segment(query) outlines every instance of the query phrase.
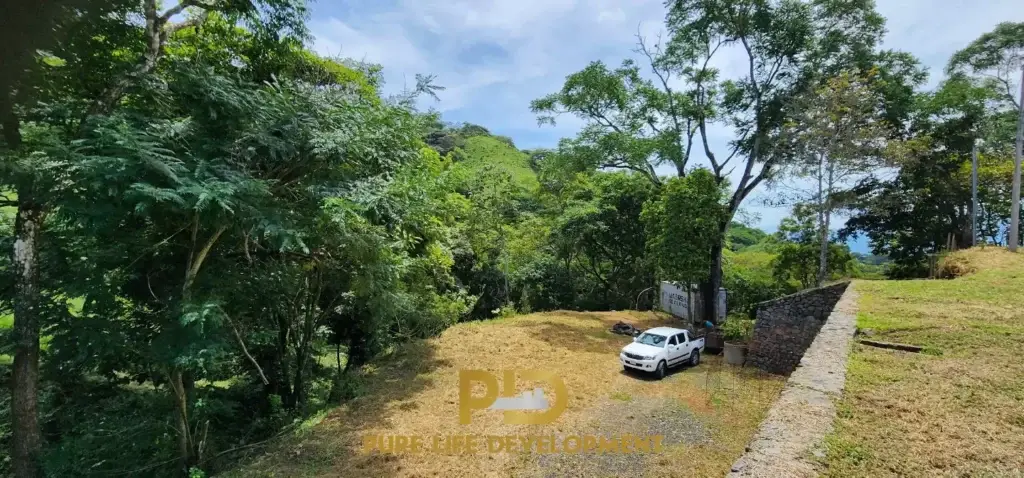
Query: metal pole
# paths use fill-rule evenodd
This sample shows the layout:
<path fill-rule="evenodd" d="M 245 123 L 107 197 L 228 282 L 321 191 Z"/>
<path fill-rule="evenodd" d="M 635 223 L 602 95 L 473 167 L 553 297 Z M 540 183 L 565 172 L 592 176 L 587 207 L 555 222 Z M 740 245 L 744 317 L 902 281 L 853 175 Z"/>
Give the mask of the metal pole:
<path fill-rule="evenodd" d="M 1011 220 L 1010 229 L 1008 232 L 1008 247 L 1010 251 L 1016 252 L 1019 241 L 1018 234 L 1019 230 L 1020 214 L 1021 163 L 1024 155 L 1024 66 L 1022 66 L 1021 95 L 1019 102 L 1019 113 L 1012 187 L 1011 210 Z"/>
<path fill-rule="evenodd" d="M 972 236 L 971 245 L 976 247 L 978 240 L 978 192 L 978 161 L 977 142 L 975 139 L 972 149 L 972 218 L 971 222 L 972 226 Z"/>

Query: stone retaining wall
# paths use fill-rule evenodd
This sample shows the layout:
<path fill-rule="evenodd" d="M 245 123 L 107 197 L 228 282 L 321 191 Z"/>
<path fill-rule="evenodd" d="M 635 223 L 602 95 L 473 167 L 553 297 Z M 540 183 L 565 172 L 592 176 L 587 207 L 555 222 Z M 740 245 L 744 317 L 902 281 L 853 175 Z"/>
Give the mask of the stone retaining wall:
<path fill-rule="evenodd" d="M 756 321 L 752 339 L 749 345 L 747 363 L 768 372 L 778 374 L 787 374 L 793 371 L 819 332 L 834 307 L 848 287 L 849 282 L 842 282 L 833 285 L 812 289 L 756 305 Z"/>
<path fill-rule="evenodd" d="M 810 346 L 803 355 L 796 370 L 790 376 L 778 400 L 772 407 L 743 455 L 733 465 L 728 478 L 751 477 L 812 477 L 818 474 L 814 458 L 824 456 L 822 441 L 831 431 L 836 413 L 836 403 L 841 397 L 845 382 L 849 349 L 856 327 L 857 296 L 854 286 L 847 287 L 843 284 L 843 293 Z M 839 290 L 839 286 L 833 286 L 833 290 Z"/>

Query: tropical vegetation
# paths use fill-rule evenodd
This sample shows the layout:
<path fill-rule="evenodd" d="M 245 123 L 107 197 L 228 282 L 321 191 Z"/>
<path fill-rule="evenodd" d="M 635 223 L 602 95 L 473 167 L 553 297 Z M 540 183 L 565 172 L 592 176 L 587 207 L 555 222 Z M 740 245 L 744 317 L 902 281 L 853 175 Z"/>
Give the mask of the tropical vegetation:
<path fill-rule="evenodd" d="M 870 2 L 773 0 L 668 2 L 666 43 L 640 42 L 637 56 L 616 67 L 594 62 L 530 105 L 544 123 L 572 114 L 586 125 L 549 149 L 519 150 L 510 138 L 417 107 L 441 89 L 432 76 L 417 76 L 415 87 L 388 96 L 379 66 L 313 53 L 303 0 L 183 1 L 167 8 L 155 0 L 50 5 L 22 25 L 0 18 L 6 55 L 0 81 L 0 241 L 7 252 L 0 260 L 0 376 L 13 385 L 0 406 L 0 473 L 18 476 L 200 476 L 231 468 L 242 452 L 322 418 L 324 409 L 359 395 L 365 384 L 356 370 L 412 339 L 435 336 L 454 324 L 532 311 L 652 309 L 659 280 L 701 285 L 707 298 L 724 285 L 730 311 L 747 312 L 758 302 L 844 277 L 909 277 L 927 274 L 931 255 L 971 243 L 970 152 L 979 138 L 979 242 L 1006 244 L 1014 117 L 1013 78 L 1004 74 L 1024 45 L 1024 26 L 1005 23 L 955 56 L 939 88 L 922 92 L 926 73 L 912 55 L 879 48 L 885 22 Z M 809 193 L 786 198 L 792 213 L 770 234 L 742 221 L 754 192 L 810 179 L 818 180 Z M 733 78 L 709 66 L 726 48 L 741 52 L 750 69 Z M 731 128 L 734 137 L 725 151 L 709 147 L 708 125 Z M 869 236 L 874 256 L 851 255 L 846 238 Z M 833 215 L 850 217 L 838 232 L 831 226 Z M 706 300 L 709 319 L 717 318 L 714 300 Z"/>

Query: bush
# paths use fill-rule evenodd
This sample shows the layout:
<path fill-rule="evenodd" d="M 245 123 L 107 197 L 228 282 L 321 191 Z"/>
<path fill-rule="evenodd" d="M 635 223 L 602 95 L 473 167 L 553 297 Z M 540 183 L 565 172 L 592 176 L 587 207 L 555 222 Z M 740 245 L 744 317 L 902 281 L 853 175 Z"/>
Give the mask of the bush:
<path fill-rule="evenodd" d="M 755 321 L 738 315 L 734 315 L 727 318 L 721 326 L 721 330 L 725 341 L 735 343 L 746 343 L 751 339 L 753 332 Z"/>
<path fill-rule="evenodd" d="M 494 138 L 512 148 L 515 148 L 515 145 L 513 139 L 507 136 L 499 135 L 495 135 Z"/>
<path fill-rule="evenodd" d="M 723 286 L 727 291 L 727 311 L 751 316 L 754 306 L 758 303 L 777 298 L 795 292 L 795 288 L 790 284 L 776 280 L 767 267 L 752 268 L 742 267 L 734 262 L 724 269 Z"/>

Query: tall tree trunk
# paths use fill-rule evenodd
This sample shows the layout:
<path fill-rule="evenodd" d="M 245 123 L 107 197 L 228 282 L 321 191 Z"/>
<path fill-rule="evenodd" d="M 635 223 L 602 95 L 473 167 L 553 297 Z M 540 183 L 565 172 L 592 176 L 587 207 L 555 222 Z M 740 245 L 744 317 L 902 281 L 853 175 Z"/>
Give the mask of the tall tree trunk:
<path fill-rule="evenodd" d="M 186 472 L 198 463 L 198 459 L 194 442 L 189 426 L 188 411 L 188 393 L 184 383 L 182 370 L 178 367 L 174 367 L 169 374 L 169 382 L 174 393 L 178 434 L 179 457 L 181 469 Z"/>
<path fill-rule="evenodd" d="M 176 406 L 176 420 L 179 428 L 178 439 L 180 457 L 180 462 L 185 472 L 201 461 L 201 446 L 197 446 L 196 441 L 189 428 L 188 410 L 190 397 L 194 388 L 194 380 L 191 374 L 178 365 L 172 365 L 168 374 L 169 384 L 173 392 Z M 182 288 L 182 306 L 186 305 L 192 298 L 192 287 L 206 259 L 219 238 L 226 230 L 228 226 L 221 226 L 211 235 L 199 250 L 190 252 Z M 192 235 L 192 246 L 194 250 L 198 230 L 198 217 L 196 217 Z"/>
<path fill-rule="evenodd" d="M 278 313 L 278 336 L 277 351 L 278 371 L 274 376 L 273 381 L 270 387 L 270 393 L 277 394 L 281 397 L 282 405 L 288 409 L 293 409 L 295 405 L 294 392 L 293 394 L 291 371 L 292 364 L 291 355 L 289 351 L 291 337 L 290 330 L 291 332 L 290 324 L 285 313 Z"/>
<path fill-rule="evenodd" d="M 821 287 L 827 278 L 828 255 L 829 243 L 829 232 L 831 211 L 825 209 L 822 213 L 822 222 L 820 242 L 819 261 L 819 268 L 816 280 L 816 287 Z"/>
<path fill-rule="evenodd" d="M 719 224 L 719 237 L 712 247 L 710 253 L 711 261 L 708 279 L 704 285 L 703 296 L 704 300 L 703 315 L 704 320 L 709 321 L 713 324 L 718 324 L 718 302 L 717 300 L 722 283 L 723 278 L 722 263 L 722 254 L 724 247 L 725 236 L 732 218 L 731 211 L 724 220 Z"/>
<path fill-rule="evenodd" d="M 819 245 L 820 243 L 819 258 L 819 265 L 815 285 L 820 288 L 826 279 L 827 271 L 827 263 L 828 257 L 830 208 L 829 201 L 829 197 L 831 194 L 831 178 L 832 180 L 831 167 L 829 170 L 829 187 L 827 192 L 824 186 L 824 169 L 825 155 L 819 156 L 818 181 L 818 214 L 820 230 Z"/>
<path fill-rule="evenodd" d="M 38 458 L 41 445 L 41 438 L 38 420 L 38 375 L 40 323 L 39 314 L 41 300 L 38 279 L 38 259 L 40 232 L 44 215 L 42 208 L 33 202 L 31 190 L 20 190 L 18 210 L 15 225 L 15 241 L 13 251 L 13 262 L 15 277 L 14 321 L 13 330 L 15 345 L 12 382 L 12 403 L 11 407 L 13 440 L 12 461 L 14 476 L 18 478 L 34 478 L 39 475 Z"/>
<path fill-rule="evenodd" d="M 1008 246 L 1009 250 L 1015 252 L 1019 244 L 1020 210 L 1020 201 L 1021 179 L 1022 160 L 1024 160 L 1024 66 L 1022 66 L 1021 77 L 1021 93 L 1015 149 L 1015 154 L 1011 194 L 1011 221 L 1008 233 Z"/>
<path fill-rule="evenodd" d="M 15 241 L 12 254 L 15 283 L 13 336 L 15 348 L 11 385 L 12 395 L 12 470 L 17 478 L 34 478 L 39 474 L 38 457 L 41 445 L 41 435 L 38 422 L 38 372 L 40 327 L 39 314 L 41 302 L 38 269 L 39 244 L 45 209 L 37 202 L 33 189 L 33 182 L 30 177 L 26 183 L 18 187 L 18 206 L 15 224 Z M 0 100 L 0 120 L 4 141 L 9 152 L 21 149 L 20 119 L 14 111 L 14 102 L 9 85 L 4 85 Z"/>
<path fill-rule="evenodd" d="M 343 399 L 341 387 L 343 378 L 343 369 L 341 360 L 340 343 L 340 339 L 339 342 L 335 344 L 336 364 L 336 368 L 328 398 L 328 403 L 338 403 Z"/>
<path fill-rule="evenodd" d="M 307 297 L 304 310 L 303 323 L 297 353 L 294 386 L 296 405 L 299 409 L 304 409 L 308 396 L 308 392 L 306 384 L 311 371 L 312 340 L 315 332 L 318 315 L 317 309 L 322 290 L 321 273 L 319 269 L 315 269 L 307 280 Z"/>
<path fill-rule="evenodd" d="M 307 400 L 307 388 L 306 383 L 310 367 L 312 338 L 315 328 L 315 320 L 316 314 L 314 310 L 309 310 L 305 313 L 302 335 L 296 360 L 296 368 L 294 377 L 294 390 L 296 407 L 301 410 L 305 407 Z"/>

